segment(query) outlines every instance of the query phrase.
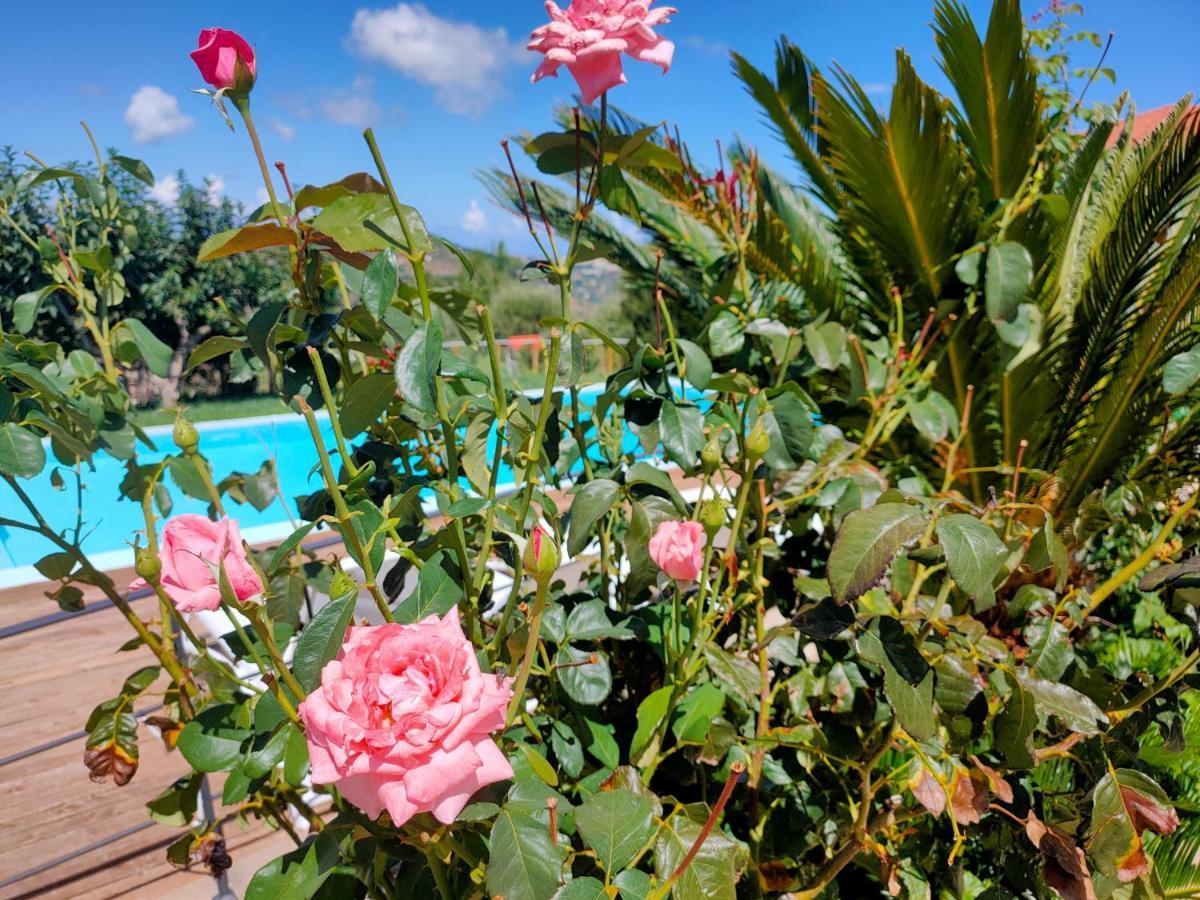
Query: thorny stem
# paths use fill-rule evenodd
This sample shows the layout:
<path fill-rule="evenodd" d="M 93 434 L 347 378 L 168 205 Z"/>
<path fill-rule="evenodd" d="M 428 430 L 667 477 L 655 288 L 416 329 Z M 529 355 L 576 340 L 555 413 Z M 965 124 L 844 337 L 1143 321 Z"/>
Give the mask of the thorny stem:
<path fill-rule="evenodd" d="M 548 594 L 549 579 L 543 577 L 538 579 L 534 605 L 529 622 L 529 630 L 523 656 L 506 716 L 505 729 L 510 727 L 523 703 L 523 697 L 533 659 L 539 640 L 540 625 Z"/>

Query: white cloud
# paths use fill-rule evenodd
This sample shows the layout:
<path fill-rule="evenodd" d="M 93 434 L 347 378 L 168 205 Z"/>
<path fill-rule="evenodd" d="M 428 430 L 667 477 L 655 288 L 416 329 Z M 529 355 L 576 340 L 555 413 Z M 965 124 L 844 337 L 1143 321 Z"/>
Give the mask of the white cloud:
<path fill-rule="evenodd" d="M 369 127 L 378 121 L 382 111 L 380 105 L 369 96 L 335 92 L 318 101 L 318 108 L 323 116 L 334 123 L 361 128 Z"/>
<path fill-rule="evenodd" d="M 196 120 L 182 113 L 177 98 L 158 87 L 146 85 L 141 87 L 133 94 L 124 115 L 124 120 L 133 129 L 133 139 L 138 142 L 150 142 L 179 135 L 190 129 Z"/>
<path fill-rule="evenodd" d="M 222 196 L 226 187 L 226 183 L 223 177 L 218 174 L 209 174 L 205 180 L 205 191 L 208 202 L 212 205 L 219 205 Z"/>
<path fill-rule="evenodd" d="M 719 57 L 727 57 L 732 49 L 730 45 L 717 41 L 712 41 L 697 35 L 689 35 L 680 39 L 679 43 L 688 48 L 710 56 Z"/>
<path fill-rule="evenodd" d="M 479 233 L 486 230 L 488 223 L 486 213 L 475 199 L 472 198 L 467 209 L 463 214 L 460 221 L 460 225 L 465 231 L 473 233 Z"/>
<path fill-rule="evenodd" d="M 503 91 L 503 74 L 513 62 L 524 55 L 522 45 L 510 41 L 504 28 L 486 29 L 469 22 L 458 22 L 440 18 L 418 3 L 400 3 L 389 9 L 361 9 L 356 12 L 347 41 L 351 49 L 366 59 L 383 63 L 416 81 L 435 89 L 438 102 L 449 111 L 469 115 L 481 114 Z"/>
<path fill-rule="evenodd" d="M 290 142 L 295 139 L 296 133 L 295 128 L 289 125 L 277 117 L 271 119 L 270 126 L 275 133 L 285 141 Z"/>
<path fill-rule="evenodd" d="M 863 91 L 869 95 L 881 95 L 890 93 L 891 89 L 891 85 L 886 83 L 878 82 L 863 84 Z"/>
<path fill-rule="evenodd" d="M 154 185 L 149 190 L 149 196 L 160 203 L 170 206 L 177 203 L 180 191 L 180 181 L 175 175 L 168 175 L 156 180 Z"/>

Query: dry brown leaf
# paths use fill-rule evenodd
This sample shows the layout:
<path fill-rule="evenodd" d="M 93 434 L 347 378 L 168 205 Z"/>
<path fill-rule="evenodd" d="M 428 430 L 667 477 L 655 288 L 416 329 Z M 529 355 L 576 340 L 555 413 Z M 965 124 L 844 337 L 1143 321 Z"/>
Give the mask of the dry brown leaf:
<path fill-rule="evenodd" d="M 909 781 L 909 787 L 917 801 L 930 813 L 936 817 L 941 815 L 945 808 L 946 798 L 945 791 L 928 770 L 922 767 L 918 775 Z"/>
<path fill-rule="evenodd" d="M 1026 834 L 1045 859 L 1043 875 L 1046 884 L 1066 900 L 1097 900 L 1084 852 L 1079 848 L 1068 834 L 1052 826 L 1048 826 L 1030 813 L 1025 826 Z"/>
<path fill-rule="evenodd" d="M 988 807 L 988 790 L 986 777 L 981 772 L 956 769 L 951 795 L 952 811 L 956 821 L 962 825 L 978 823 Z"/>
<path fill-rule="evenodd" d="M 987 779 L 991 791 L 1004 803 L 1010 804 L 1015 800 L 1011 785 L 995 770 L 980 761 L 977 756 L 971 755 L 971 759 L 974 764 Z"/>

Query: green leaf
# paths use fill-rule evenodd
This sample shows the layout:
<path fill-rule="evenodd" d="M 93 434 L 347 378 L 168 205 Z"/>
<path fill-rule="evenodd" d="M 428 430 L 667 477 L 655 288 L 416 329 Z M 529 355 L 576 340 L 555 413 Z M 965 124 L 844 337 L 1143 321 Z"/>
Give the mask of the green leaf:
<path fill-rule="evenodd" d="M 195 772 L 179 779 L 155 798 L 146 803 L 147 812 L 156 822 L 173 827 L 180 827 L 190 824 L 196 813 L 198 796 L 201 780 L 201 776 Z"/>
<path fill-rule="evenodd" d="M 330 237 L 344 250 L 352 252 L 382 251 L 394 246 L 403 248 L 400 224 L 388 195 L 381 193 L 360 193 L 341 197 L 332 201 L 312 221 L 313 229 Z M 432 252 L 433 246 L 424 223 L 419 213 L 411 207 L 401 205 L 401 211 L 413 237 L 414 247 L 405 249 L 415 253 Z"/>
<path fill-rule="evenodd" d="M 33 432 L 14 423 L 7 423 L 0 427 L 0 472 L 10 475 L 28 479 L 33 478 L 40 474 L 45 465 L 46 457 L 42 440 Z"/>
<path fill-rule="evenodd" d="M 513 898 L 539 898 L 552 896 L 558 888 L 562 874 L 564 854 L 551 840 L 547 827 L 528 815 L 516 814 L 505 808 L 500 813 L 493 825 L 490 837 L 490 860 L 486 870 L 486 887 L 489 895 Z"/>
<path fill-rule="evenodd" d="M 654 732 L 666 715 L 673 689 L 668 686 L 656 690 L 644 698 L 639 705 L 636 713 L 637 727 L 631 742 L 629 756 L 630 760 L 636 760 L 649 742 Z"/>
<path fill-rule="evenodd" d="M 557 720 L 552 723 L 549 743 L 553 750 L 561 771 L 569 778 L 578 778 L 582 770 L 584 762 L 583 749 L 578 737 L 567 723 L 561 720 Z"/>
<path fill-rule="evenodd" d="M 237 724 L 238 708 L 231 704 L 216 704 L 207 707 L 199 712 L 196 717 L 187 723 L 180 733 L 176 747 L 195 770 L 202 772 L 215 772 L 229 769 L 240 760 L 242 753 L 242 744 L 252 733 Z"/>
<path fill-rule="evenodd" d="M 659 422 L 661 440 L 668 457 L 686 470 L 693 468 L 704 443 L 704 414 L 698 407 L 687 405 L 678 405 L 670 401 L 663 401 Z"/>
<path fill-rule="evenodd" d="M 32 330 L 44 299 L 56 290 L 54 286 L 47 286 L 35 291 L 25 293 L 20 295 L 12 302 L 12 320 L 14 329 L 21 334 L 27 334 Z"/>
<path fill-rule="evenodd" d="M 383 194 L 385 190 L 384 186 L 368 173 L 361 172 L 351 174 L 336 182 L 321 186 L 305 185 L 295 194 L 294 209 L 299 212 L 311 207 L 326 207 L 339 198 L 362 193 L 374 193 Z"/>
<path fill-rule="evenodd" d="M 293 661 L 293 670 L 297 680 L 305 691 L 312 691 L 320 685 L 321 672 L 325 665 L 336 657 L 342 646 L 358 599 L 358 585 L 352 585 L 353 589 L 341 594 L 322 607 L 302 631 L 298 640 Z"/>
<path fill-rule="evenodd" d="M 683 339 L 677 339 L 675 343 L 681 355 L 684 368 L 683 376 L 687 382 L 697 389 L 702 390 L 707 388 L 713 372 L 713 366 L 708 356 L 696 343 Z"/>
<path fill-rule="evenodd" d="M 902 726 L 916 741 L 925 741 L 937 734 L 937 720 L 934 713 L 933 702 L 935 676 L 933 671 L 928 671 L 919 684 L 913 685 L 899 672 L 889 656 L 885 655 L 883 661 L 885 693 Z"/>
<path fill-rule="evenodd" d="M 1189 350 L 1171 357 L 1164 365 L 1162 379 L 1163 389 L 1172 396 L 1177 396 L 1187 392 L 1200 380 L 1200 344 Z"/>
<path fill-rule="evenodd" d="M 345 437 L 353 438 L 375 423 L 386 410 L 397 390 L 395 378 L 389 373 L 372 373 L 354 382 L 346 392 L 344 399 L 339 409 L 340 421 Z"/>
<path fill-rule="evenodd" d="M 1148 829 L 1159 835 L 1169 835 L 1179 826 L 1179 819 L 1168 796 L 1153 779 L 1137 771 L 1129 769 L 1110 769 L 1092 792 L 1092 814 L 1087 847 L 1099 871 L 1126 883 L 1136 880 L 1150 870 L 1141 834 Z"/>
<path fill-rule="evenodd" d="M 679 704 L 671 725 L 672 732 L 681 743 L 703 744 L 714 719 L 720 715 L 724 707 L 725 694 L 712 683 L 708 682 L 697 687 L 685 695 Z"/>
<path fill-rule="evenodd" d="M 1016 315 L 1018 307 L 1026 297 L 1033 279 L 1033 262 L 1028 250 L 1020 244 L 1006 241 L 989 248 L 986 265 L 985 304 L 987 315 L 995 322 L 1011 322 Z"/>
<path fill-rule="evenodd" d="M 620 486 L 612 480 L 600 478 L 586 483 L 574 494 L 570 510 L 570 518 L 567 551 L 572 556 L 579 554 L 587 545 L 593 536 L 592 532 L 597 523 L 606 515 L 615 503 L 620 491 Z"/>
<path fill-rule="evenodd" d="M 914 425 L 920 433 L 933 443 L 941 441 L 949 434 L 957 435 L 959 424 L 959 417 L 948 399 L 936 391 L 931 391 L 921 400 L 910 404 L 909 411 Z"/>
<path fill-rule="evenodd" d="M 117 355 L 123 362 L 130 363 L 140 356 L 154 375 L 161 377 L 169 376 L 171 363 L 174 353 L 173 349 L 156 337 L 139 319 L 122 319 L 113 331 L 113 336 Z M 127 331 L 130 340 L 124 340 L 124 336 Z M 132 352 L 128 348 L 131 344 L 136 349 Z"/>
<path fill-rule="evenodd" d="M 824 371 L 836 371 L 847 359 L 848 334 L 844 326 L 836 322 L 827 322 L 820 325 L 807 325 L 804 330 L 804 343 L 817 366 Z"/>
<path fill-rule="evenodd" d="M 1038 712 L 1043 715 L 1053 715 L 1064 725 L 1072 731 L 1087 735 L 1099 734 L 1101 730 L 1097 724 L 1108 724 L 1108 718 L 1091 699 L 1068 685 L 1032 677 L 1023 672 L 1018 672 L 1018 678 L 1025 689 L 1033 698 Z"/>
<path fill-rule="evenodd" d="M 282 898 L 313 898 L 320 888 L 341 864 L 338 838 L 330 833 L 335 829 L 326 829 L 314 836 L 310 836 L 302 845 L 262 866 L 254 875 L 246 889 L 245 900 L 278 900 Z"/>
<path fill-rule="evenodd" d="M 1010 694 L 1003 711 L 996 716 L 993 725 L 993 736 L 998 750 L 1003 754 L 1006 765 L 1015 769 L 1032 769 L 1035 763 L 1032 753 L 1032 736 L 1038 722 L 1038 715 L 1033 695 L 1023 686 L 1022 681 L 1006 674 L 1006 680 L 1010 688 Z"/>
<path fill-rule="evenodd" d="M 976 601 L 975 610 L 980 612 L 995 605 L 994 581 L 1001 570 L 1008 555 L 1008 550 L 992 528 L 973 516 L 965 514 L 953 514 L 939 519 L 936 526 L 939 542 L 944 550 L 949 570 L 959 588 Z"/>
<path fill-rule="evenodd" d="M 627 485 L 633 485 L 644 484 L 653 486 L 671 501 L 682 515 L 689 514 L 689 508 L 676 487 L 668 472 L 644 460 L 634 463 L 628 470 L 625 481 Z"/>
<path fill-rule="evenodd" d="M 917 543 L 926 528 L 927 517 L 920 508 L 900 503 L 883 503 L 849 513 L 839 529 L 829 556 L 828 566 L 829 580 L 833 598 L 842 603 L 856 599 L 881 581 L 898 552 Z"/>
<path fill-rule="evenodd" d="M 614 874 L 624 868 L 653 835 L 652 805 L 649 799 L 622 788 L 592 794 L 575 812 L 575 824 L 587 846 L 596 852 L 598 861 L 608 873 Z"/>
<path fill-rule="evenodd" d="M 207 339 L 194 349 L 188 358 L 187 367 L 189 371 L 202 364 L 225 355 L 245 348 L 249 346 L 248 341 L 240 338 L 218 335 Z"/>
<path fill-rule="evenodd" d="M 292 230 L 274 223 L 248 225 L 218 233 L 205 240 L 198 251 L 197 259 L 200 263 L 232 255 L 274 247 L 296 246 L 296 236 Z"/>
<path fill-rule="evenodd" d="M 575 878 L 559 889 L 553 896 L 552 900 L 608 900 L 609 896 L 603 883 L 596 879 L 589 876 Z"/>
<path fill-rule="evenodd" d="M 652 888 L 650 876 L 646 873 L 636 869 L 628 869 L 618 873 L 612 882 L 618 887 L 621 900 L 646 900 Z"/>
<path fill-rule="evenodd" d="M 557 774 L 544 755 L 536 749 L 524 743 L 518 745 L 534 775 L 543 783 L 551 788 L 558 785 Z"/>
<path fill-rule="evenodd" d="M 762 415 L 762 422 L 770 440 L 763 458 L 769 467 L 778 471 L 795 470 L 803 464 L 812 441 L 813 433 L 812 412 L 802 399 L 789 391 L 773 396 L 770 401 L 771 409 Z"/>
<path fill-rule="evenodd" d="M 571 699 L 583 705 L 594 706 L 602 703 L 612 690 L 612 676 L 607 655 L 601 651 L 585 651 L 572 646 L 564 646 L 559 648 L 555 658 L 559 683 Z"/>
<path fill-rule="evenodd" d="M 608 727 L 587 718 L 586 723 L 589 730 L 589 739 L 586 745 L 587 751 L 606 768 L 614 769 L 620 764 L 620 753 L 619 748 Z"/>
<path fill-rule="evenodd" d="M 620 615 L 614 612 L 600 599 L 591 599 L 583 602 L 573 608 L 565 623 L 565 640 L 598 640 L 603 638 L 628 639 L 635 637 L 634 632 L 620 620 Z"/>
<path fill-rule="evenodd" d="M 1068 631 L 1062 623 L 1050 617 L 1041 617 L 1030 622 L 1025 629 L 1025 635 L 1029 650 L 1024 662 L 1041 677 L 1051 681 L 1058 681 L 1075 658 L 1073 646 L 1070 640 Z"/>
<path fill-rule="evenodd" d="M 416 591 L 397 606 L 395 612 L 396 621 L 406 624 L 418 622 L 432 615 L 443 616 L 458 604 L 464 595 L 462 585 L 447 570 L 443 564 L 448 558 L 444 551 L 439 550 L 430 557 L 420 571 Z"/>
<path fill-rule="evenodd" d="M 418 329 L 408 338 L 396 360 L 395 369 L 396 384 L 403 399 L 427 417 L 436 416 L 436 381 L 440 368 L 442 355 L 443 333 L 440 324 L 435 320 Z"/>
<path fill-rule="evenodd" d="M 700 898 L 707 900 L 736 900 L 737 894 L 736 886 L 747 857 L 745 846 L 728 838 L 718 829 L 714 829 L 704 840 L 695 856 L 674 885 L 671 896 L 677 900 Z M 677 814 L 671 821 L 673 827 L 661 829 L 654 853 L 655 872 L 660 884 L 673 874 L 701 835 L 702 824 Z"/>
<path fill-rule="evenodd" d="M 379 252 L 368 265 L 364 273 L 360 295 L 360 302 L 378 319 L 382 319 L 389 308 L 397 290 L 400 281 L 399 270 L 394 254 L 390 249 Z"/>
<path fill-rule="evenodd" d="M 140 181 L 150 187 L 155 186 L 155 178 L 149 166 L 142 160 L 114 153 L 110 158 L 110 162 L 121 168 Z"/>
<path fill-rule="evenodd" d="M 730 312 L 721 310 L 709 325 L 707 331 L 709 347 L 714 358 L 719 358 L 733 355 L 740 351 L 745 343 L 745 333 L 744 328 L 740 320 Z"/>

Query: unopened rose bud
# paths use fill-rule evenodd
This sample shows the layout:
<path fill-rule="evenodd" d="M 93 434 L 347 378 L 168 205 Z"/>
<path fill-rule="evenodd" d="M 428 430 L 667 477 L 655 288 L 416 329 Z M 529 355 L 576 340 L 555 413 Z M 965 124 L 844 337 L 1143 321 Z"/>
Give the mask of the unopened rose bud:
<path fill-rule="evenodd" d="M 333 573 L 330 585 L 330 596 L 334 598 L 344 596 L 357 591 L 357 586 L 353 579 L 343 571 L 338 570 Z"/>
<path fill-rule="evenodd" d="M 138 546 L 135 550 L 135 571 L 140 578 L 150 581 L 157 579 L 161 572 L 162 565 L 159 557 L 148 548 Z"/>
<path fill-rule="evenodd" d="M 708 499 L 702 504 L 699 519 L 710 539 L 727 523 L 727 515 L 725 505 L 720 499 Z"/>
<path fill-rule="evenodd" d="M 745 445 L 747 456 L 752 460 L 760 459 L 769 449 L 770 438 L 760 418 L 755 424 L 746 438 Z"/>
<path fill-rule="evenodd" d="M 540 525 L 535 527 L 526 544 L 522 560 L 525 570 L 541 584 L 546 584 L 558 569 L 560 557 L 558 548 L 551 537 Z"/>
<path fill-rule="evenodd" d="M 197 452 L 200 441 L 199 432 L 191 422 L 181 415 L 176 420 L 173 433 L 173 440 L 184 454 L 191 455 Z"/>
<path fill-rule="evenodd" d="M 247 41 L 235 32 L 220 28 L 207 28 L 200 32 L 197 49 L 190 54 L 204 80 L 215 89 L 247 93 L 253 88 L 257 74 L 255 52 Z"/>
<path fill-rule="evenodd" d="M 714 433 L 705 444 L 701 452 L 701 461 L 705 473 L 710 475 L 718 469 L 722 461 L 723 456 L 721 447 L 719 441 Z"/>

